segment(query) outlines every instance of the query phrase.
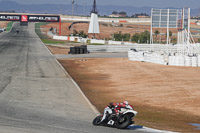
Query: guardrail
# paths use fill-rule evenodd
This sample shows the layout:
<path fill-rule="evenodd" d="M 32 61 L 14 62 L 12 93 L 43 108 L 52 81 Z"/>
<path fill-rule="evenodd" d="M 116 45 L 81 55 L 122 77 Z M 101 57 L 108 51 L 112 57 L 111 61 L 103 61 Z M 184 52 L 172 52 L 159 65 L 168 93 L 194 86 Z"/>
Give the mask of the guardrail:
<path fill-rule="evenodd" d="M 103 52 L 101 51 L 108 52 L 126 52 L 131 49 L 137 49 L 139 51 L 157 51 L 170 52 L 174 53 L 177 52 L 177 47 L 176 45 L 172 45 L 156 44 L 150 44 L 152 45 L 148 44 L 125 44 L 123 45 L 96 45 L 98 46 L 94 45 L 88 45 L 88 50 L 91 52 Z"/>

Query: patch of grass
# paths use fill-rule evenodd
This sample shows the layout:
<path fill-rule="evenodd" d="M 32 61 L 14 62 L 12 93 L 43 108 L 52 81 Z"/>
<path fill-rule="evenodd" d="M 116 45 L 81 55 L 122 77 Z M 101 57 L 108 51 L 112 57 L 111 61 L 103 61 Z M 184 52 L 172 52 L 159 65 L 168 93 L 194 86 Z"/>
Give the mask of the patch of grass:
<path fill-rule="evenodd" d="M 39 39 L 45 39 L 50 38 L 46 35 L 42 34 L 40 27 L 43 25 L 46 25 L 50 23 L 47 22 L 44 22 L 40 23 L 36 23 L 35 26 L 35 30 L 36 34 L 41 38 Z"/>
<path fill-rule="evenodd" d="M 35 31 L 38 36 L 39 36 L 43 43 L 48 44 L 62 44 L 66 42 L 55 40 L 50 39 L 47 35 L 43 34 L 42 33 L 40 28 L 42 25 L 46 25 L 50 23 L 47 22 L 44 22 L 40 23 L 36 23 L 35 26 Z"/>
<path fill-rule="evenodd" d="M 7 25 L 6 31 L 10 31 L 14 22 L 9 22 Z"/>
<path fill-rule="evenodd" d="M 57 40 L 45 39 L 41 39 L 43 43 L 50 44 L 64 44 L 66 42 Z"/>

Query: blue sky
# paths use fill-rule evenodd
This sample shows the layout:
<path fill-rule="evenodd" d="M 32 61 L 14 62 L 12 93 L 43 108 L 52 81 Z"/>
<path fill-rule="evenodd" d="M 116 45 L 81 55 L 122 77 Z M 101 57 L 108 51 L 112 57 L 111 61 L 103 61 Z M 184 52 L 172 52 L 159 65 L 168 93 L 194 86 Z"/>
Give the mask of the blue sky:
<path fill-rule="evenodd" d="M 185 7 L 196 8 L 200 8 L 200 0 L 96 0 L 98 5 L 115 5 L 132 6 L 141 7 L 145 6 L 158 7 L 164 8 L 165 7 L 173 7 L 180 8 Z M 11 0 L 9 1 L 14 1 L 19 3 L 28 4 L 70 4 L 72 0 Z M 93 2 L 93 0 L 74 0 L 78 3 L 82 5 L 86 2 L 86 5 L 91 5 Z"/>

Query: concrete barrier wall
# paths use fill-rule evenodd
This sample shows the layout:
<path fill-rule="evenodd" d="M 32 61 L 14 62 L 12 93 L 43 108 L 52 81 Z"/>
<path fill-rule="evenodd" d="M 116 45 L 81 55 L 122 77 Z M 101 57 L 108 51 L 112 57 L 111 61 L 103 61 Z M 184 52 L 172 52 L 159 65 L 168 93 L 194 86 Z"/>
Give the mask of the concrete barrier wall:
<path fill-rule="evenodd" d="M 103 40 L 91 39 L 90 42 L 91 43 L 104 44 L 105 44 L 105 40 Z"/>
<path fill-rule="evenodd" d="M 48 36 L 52 35 L 52 38 L 56 40 L 64 40 L 73 41 L 77 42 L 84 43 L 86 44 L 88 40 L 91 40 L 87 38 L 78 37 L 64 36 L 59 36 L 51 34 Z M 96 41 L 92 41 L 95 43 L 100 43 L 105 44 L 105 41 L 104 40 L 100 40 L 100 42 Z"/>
<path fill-rule="evenodd" d="M 124 43 L 120 41 L 115 41 L 109 40 L 108 43 L 110 45 L 114 45 L 115 44 L 116 45 L 120 45 Z"/>
<path fill-rule="evenodd" d="M 77 42 L 86 43 L 87 39 L 79 37 L 63 36 L 61 36 L 53 35 L 53 37 L 52 35 L 53 39 L 60 40 L 64 40 L 73 41 Z"/>
<path fill-rule="evenodd" d="M 54 34 L 53 39 L 60 40 L 68 40 L 68 37 L 66 36 L 55 36 Z"/>
<path fill-rule="evenodd" d="M 131 44 L 127 45 L 123 44 L 125 45 L 106 45 L 100 46 L 88 45 L 88 50 L 90 50 L 92 52 L 104 51 L 107 52 L 126 52 L 131 49 L 137 49 L 139 51 L 157 51 L 166 52 L 170 52 L 174 53 L 177 52 L 177 46 L 175 45 L 171 45 L 155 44 Z"/>
<path fill-rule="evenodd" d="M 124 45 L 133 45 L 135 43 L 129 42 L 123 42 Z"/>

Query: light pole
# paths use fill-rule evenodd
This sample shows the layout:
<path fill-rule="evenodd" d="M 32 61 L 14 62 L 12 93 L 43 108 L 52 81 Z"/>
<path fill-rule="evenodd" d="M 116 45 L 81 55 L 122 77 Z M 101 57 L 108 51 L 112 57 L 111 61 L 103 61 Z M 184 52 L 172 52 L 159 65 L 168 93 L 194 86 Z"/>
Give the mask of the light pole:
<path fill-rule="evenodd" d="M 84 2 L 84 14 L 86 17 L 86 0 Z"/>
<path fill-rule="evenodd" d="M 74 10 L 74 6 L 75 0 L 72 0 L 72 23 L 73 23 Z M 71 36 L 73 31 L 73 26 L 72 24 L 71 30 Z"/>
<path fill-rule="evenodd" d="M 74 15 L 74 6 L 75 0 L 72 0 L 72 18 Z"/>

